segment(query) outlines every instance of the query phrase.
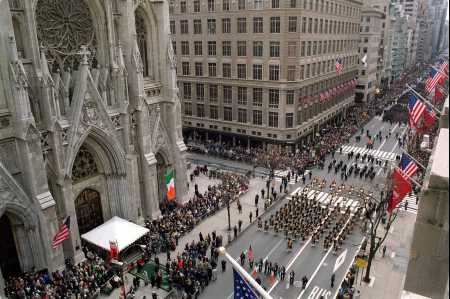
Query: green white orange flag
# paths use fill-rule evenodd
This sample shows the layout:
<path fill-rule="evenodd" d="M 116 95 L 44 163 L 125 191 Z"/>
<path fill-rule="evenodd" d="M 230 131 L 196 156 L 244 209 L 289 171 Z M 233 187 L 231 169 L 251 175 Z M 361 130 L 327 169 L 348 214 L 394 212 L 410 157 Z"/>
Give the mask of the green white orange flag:
<path fill-rule="evenodd" d="M 166 177 L 167 195 L 167 199 L 170 201 L 174 199 L 176 194 L 175 189 L 174 172 L 173 170 L 169 170 L 166 174 L 165 179 Z"/>

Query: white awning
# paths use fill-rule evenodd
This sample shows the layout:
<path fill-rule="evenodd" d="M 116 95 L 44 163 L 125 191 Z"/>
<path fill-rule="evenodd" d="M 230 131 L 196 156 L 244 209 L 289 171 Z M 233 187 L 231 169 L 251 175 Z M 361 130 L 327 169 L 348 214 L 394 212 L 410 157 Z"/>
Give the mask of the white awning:
<path fill-rule="evenodd" d="M 150 231 L 146 228 L 138 225 L 118 217 L 115 216 L 109 220 L 101 225 L 86 233 L 81 236 L 81 238 L 88 242 L 101 248 L 109 251 L 110 247 L 110 241 L 116 241 L 118 245 L 119 252 L 126 248 Z"/>

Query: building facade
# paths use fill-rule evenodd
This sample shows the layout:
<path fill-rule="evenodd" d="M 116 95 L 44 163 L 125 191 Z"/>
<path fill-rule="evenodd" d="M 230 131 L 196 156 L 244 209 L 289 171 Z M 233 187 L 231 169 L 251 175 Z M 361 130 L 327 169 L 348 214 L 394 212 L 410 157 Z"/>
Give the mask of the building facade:
<path fill-rule="evenodd" d="M 448 8 L 448 0 L 429 0 L 431 3 L 431 12 L 433 21 L 432 36 L 432 46 L 433 52 L 432 54 L 433 58 L 438 57 L 440 53 L 443 49 L 442 48 L 442 44 L 446 37 L 445 34 L 445 25 Z"/>
<path fill-rule="evenodd" d="M 418 42 L 417 53 L 416 57 L 418 63 L 423 63 L 431 61 L 432 49 L 432 30 L 433 20 L 431 12 L 432 8 L 428 0 L 420 0 L 419 4 L 417 21 L 419 26 Z"/>
<path fill-rule="evenodd" d="M 82 1 L 62 0 L 10 0 L 0 2 L 0 137 L 0 232 L 2 239 L 0 246 L 0 291 L 3 277 L 26 271 L 47 268 L 52 271 L 64 265 L 64 258 L 83 259 L 80 236 L 115 215 L 136 222 L 158 216 L 160 212 L 159 204 L 166 193 L 164 175 L 167 169 L 175 170 L 177 193 L 183 194 L 186 187 L 186 168 L 181 127 L 181 104 L 177 95 L 175 60 L 169 38 L 169 7 L 167 1 L 97 0 Z M 70 239 L 56 249 L 51 248 L 52 239 L 63 219 L 70 216 Z"/>
<path fill-rule="evenodd" d="M 390 33 L 389 28 L 390 24 L 389 5 L 388 1 L 367 1 L 363 7 L 361 20 L 360 43 L 360 55 L 366 58 L 366 64 L 360 64 L 358 79 L 358 84 L 356 88 L 355 95 L 356 101 L 362 100 L 366 102 L 374 99 L 376 95 L 380 92 L 382 88 L 388 88 L 391 75 Z"/>
<path fill-rule="evenodd" d="M 393 4 L 402 6 L 404 15 L 407 16 L 408 21 L 407 54 L 406 63 L 406 67 L 409 68 L 413 67 L 416 63 L 416 59 L 418 43 L 419 28 L 417 20 L 419 5 L 420 0 L 392 0 Z"/>
<path fill-rule="evenodd" d="M 392 33 L 392 47 L 391 45 L 392 53 L 392 80 L 398 80 L 407 67 L 407 59 L 408 51 L 407 47 L 408 41 L 408 17 L 404 14 L 404 10 L 402 5 L 393 5 L 393 18 L 391 19 Z"/>
<path fill-rule="evenodd" d="M 419 205 L 417 217 L 414 227 L 414 233 L 410 251 L 410 256 L 404 285 L 404 289 L 428 298 L 439 299 L 448 299 L 449 267 L 449 203 L 448 199 L 449 195 L 449 161 L 448 157 L 449 145 L 449 132 L 448 128 L 449 112 L 449 100 L 448 96 L 441 112 L 439 132 L 435 139 L 431 155 L 426 172 L 422 189 L 419 195 Z"/>
<path fill-rule="evenodd" d="M 362 3 L 358 1 L 299 0 L 285 1 L 241 0 L 237 1 L 191 0 L 173 0 L 171 8 L 171 30 L 174 47 L 176 51 L 178 80 L 183 104 L 183 125 L 185 137 L 221 140 L 225 138 L 248 146 L 253 140 L 264 143 L 295 143 L 315 134 L 320 125 L 342 114 L 353 101 L 353 89 L 343 88 L 357 75 L 358 65 L 359 27 Z M 338 75 L 334 65 L 338 58 L 342 60 L 343 70 Z"/>

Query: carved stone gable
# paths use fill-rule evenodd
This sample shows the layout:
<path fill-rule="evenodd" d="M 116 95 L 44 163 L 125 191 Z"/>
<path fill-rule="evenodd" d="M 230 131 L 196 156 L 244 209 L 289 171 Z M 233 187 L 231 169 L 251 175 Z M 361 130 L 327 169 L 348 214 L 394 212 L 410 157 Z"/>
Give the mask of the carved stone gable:
<path fill-rule="evenodd" d="M 117 144 L 120 144 L 116 136 L 116 130 L 106 109 L 105 105 L 88 67 L 85 63 L 80 69 L 80 75 L 75 87 L 74 94 L 72 101 L 74 109 L 72 109 L 71 124 L 65 158 L 65 175 L 70 177 L 72 170 L 70 166 L 76 155 L 79 148 L 89 133 L 91 127 L 95 127 L 100 129 L 111 138 L 115 140 Z"/>
<path fill-rule="evenodd" d="M 95 101 L 91 100 L 85 100 L 82 110 L 82 120 L 85 124 L 90 125 L 95 125 L 103 129 L 107 129 L 107 126 L 100 115 L 98 105 Z"/>

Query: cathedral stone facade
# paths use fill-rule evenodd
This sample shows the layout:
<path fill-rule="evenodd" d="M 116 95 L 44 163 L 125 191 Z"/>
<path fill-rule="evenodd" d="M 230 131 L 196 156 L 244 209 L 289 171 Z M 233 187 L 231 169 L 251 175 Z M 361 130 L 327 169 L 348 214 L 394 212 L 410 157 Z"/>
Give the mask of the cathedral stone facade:
<path fill-rule="evenodd" d="M 80 235 L 99 225 L 115 215 L 136 222 L 159 216 L 161 204 L 165 203 L 165 172 L 174 169 L 177 195 L 184 194 L 187 185 L 184 142 L 181 131 L 180 104 L 176 82 L 176 64 L 169 36 L 169 6 L 166 0 L 2 0 L 0 4 L 0 233 L 0 291 L 4 277 L 24 271 L 61 268 L 67 256 L 77 261 L 83 258 Z M 69 215 L 71 220 L 71 238 L 58 248 L 52 249 L 52 238 L 61 223 Z"/>

